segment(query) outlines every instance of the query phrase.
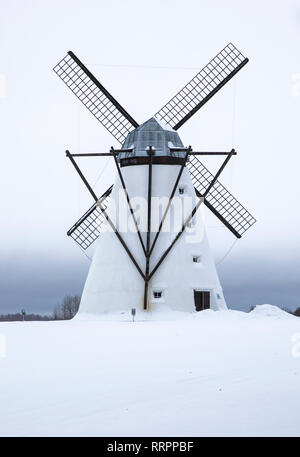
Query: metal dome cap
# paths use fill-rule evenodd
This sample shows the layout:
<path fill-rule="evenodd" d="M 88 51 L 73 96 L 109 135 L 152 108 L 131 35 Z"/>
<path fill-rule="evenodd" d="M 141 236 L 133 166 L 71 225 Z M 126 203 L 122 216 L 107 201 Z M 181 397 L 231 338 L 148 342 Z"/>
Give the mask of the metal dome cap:
<path fill-rule="evenodd" d="M 183 144 L 177 132 L 170 127 L 154 117 L 152 117 L 141 125 L 129 133 L 121 149 L 126 149 L 127 151 L 123 153 L 119 153 L 119 159 L 138 157 L 143 157 L 147 156 L 147 150 L 151 144 L 156 156 L 166 156 L 184 158 L 186 153 L 182 150 Z M 176 152 L 176 148 L 182 149 Z M 129 153 L 128 149 L 133 149 Z"/>

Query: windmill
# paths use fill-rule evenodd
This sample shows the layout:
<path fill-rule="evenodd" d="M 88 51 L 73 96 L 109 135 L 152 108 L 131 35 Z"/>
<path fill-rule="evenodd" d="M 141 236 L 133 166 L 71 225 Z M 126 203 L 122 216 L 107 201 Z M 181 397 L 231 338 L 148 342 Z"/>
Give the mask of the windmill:
<path fill-rule="evenodd" d="M 244 207 L 219 181 L 220 174 L 236 151 L 220 152 L 193 151 L 191 147 L 184 146 L 177 132 L 180 127 L 193 115 L 237 73 L 247 64 L 248 59 L 230 42 L 181 90 L 150 119 L 140 125 L 130 115 L 71 51 L 54 67 L 54 71 L 96 118 L 122 146 L 118 149 L 112 148 L 106 153 L 66 153 L 93 198 L 95 202 L 67 233 L 85 250 L 96 240 L 97 244 L 82 296 L 80 312 L 97 313 L 136 308 L 147 311 L 168 308 L 185 311 L 202 310 L 208 308 L 218 310 L 227 308 L 199 209 L 202 203 L 229 229 L 235 237 L 239 238 L 255 223 L 255 219 Z M 76 157 L 109 156 L 113 158 L 117 172 L 115 183 L 98 198 L 79 167 Z M 168 230 L 164 230 L 174 202 L 190 198 L 192 205 L 188 214 L 181 214 L 177 225 L 171 220 Z M 217 173 L 213 174 L 204 166 L 198 157 L 207 155 L 226 156 Z M 135 230 L 122 230 L 120 212 L 111 210 L 119 207 L 122 197 L 126 204 L 126 214 Z M 162 198 L 167 201 L 153 229 L 154 199 Z M 134 199 L 141 197 L 147 202 L 146 211 L 138 218 Z M 195 242 L 188 242 L 188 232 L 193 228 L 200 229 L 201 235 Z"/>

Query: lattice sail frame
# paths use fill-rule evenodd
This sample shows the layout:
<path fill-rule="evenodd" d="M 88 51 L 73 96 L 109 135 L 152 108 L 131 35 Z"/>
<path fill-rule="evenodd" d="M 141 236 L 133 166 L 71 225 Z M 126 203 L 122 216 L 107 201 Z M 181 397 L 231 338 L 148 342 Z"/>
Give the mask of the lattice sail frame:
<path fill-rule="evenodd" d="M 215 184 L 212 188 L 206 198 L 208 202 L 221 217 L 241 236 L 257 221 L 232 194 L 217 180 Z M 213 178 L 212 174 L 202 163 L 196 156 L 191 155 L 187 164 L 188 169 L 189 169 L 193 184 L 200 194 L 203 195 Z"/>
<path fill-rule="evenodd" d="M 53 69 L 62 80 L 105 128 L 122 144 L 130 131 L 139 126 L 138 124 L 112 96 L 99 82 L 94 76 L 70 50 L 68 53 Z"/>
<path fill-rule="evenodd" d="M 182 89 L 166 104 L 155 114 L 155 117 L 164 122 L 175 130 L 178 129 L 226 83 L 249 61 L 232 43 L 229 43 Z"/>
<path fill-rule="evenodd" d="M 75 241 L 78 244 L 85 250 L 99 237 L 102 223 L 105 221 L 105 217 L 101 208 L 100 207 L 99 202 L 105 211 L 109 203 L 109 200 L 113 185 L 100 198 L 98 202 L 95 202 L 93 206 L 72 226 L 67 233 L 67 235 L 72 237 Z"/>

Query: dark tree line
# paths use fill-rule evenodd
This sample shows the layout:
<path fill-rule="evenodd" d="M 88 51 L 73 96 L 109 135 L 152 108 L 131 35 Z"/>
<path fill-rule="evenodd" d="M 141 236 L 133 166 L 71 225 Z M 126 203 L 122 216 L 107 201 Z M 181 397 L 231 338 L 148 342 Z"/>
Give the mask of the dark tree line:
<path fill-rule="evenodd" d="M 78 295 L 73 296 L 69 295 L 64 297 L 61 303 L 55 306 L 52 315 L 28 314 L 23 310 L 19 313 L 13 313 L 4 315 L 0 315 L 0 321 L 40 321 L 63 320 L 67 320 L 71 319 L 75 316 L 78 311 L 81 297 Z"/>
<path fill-rule="evenodd" d="M 24 311 L 19 313 L 0 315 L 0 321 L 40 321 L 63 320 L 70 320 L 75 316 L 78 311 L 81 297 L 78 295 L 68 295 L 63 298 L 61 303 L 55 306 L 52 315 L 47 315 L 33 314 L 35 313 L 28 314 Z M 294 312 L 284 307 L 280 307 L 285 311 L 300 318 L 300 306 Z M 250 307 L 250 311 L 254 310 L 254 306 Z"/>
<path fill-rule="evenodd" d="M 52 316 L 46 315 L 35 314 L 33 313 L 24 315 L 21 313 L 13 313 L 15 314 L 10 313 L 5 315 L 0 315 L 0 321 L 24 321 L 22 320 L 31 321 L 46 321 L 53 320 Z"/>

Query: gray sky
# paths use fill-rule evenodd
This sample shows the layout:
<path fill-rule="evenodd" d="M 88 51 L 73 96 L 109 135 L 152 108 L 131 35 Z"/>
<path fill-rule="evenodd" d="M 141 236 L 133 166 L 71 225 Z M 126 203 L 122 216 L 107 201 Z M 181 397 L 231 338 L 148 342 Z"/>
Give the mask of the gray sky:
<path fill-rule="evenodd" d="M 250 59 L 250 63 L 179 131 L 183 143 L 199 150 L 213 150 L 235 148 L 238 152 L 222 176 L 222 181 L 229 189 L 256 217 L 258 222 L 234 247 L 230 254 L 219 266 L 220 275 L 230 306 L 237 307 L 266 302 L 294 307 L 300 304 L 299 181 L 299 138 L 300 84 L 299 38 L 300 24 L 300 2 L 292 0 L 236 1 L 163 0 L 59 1 L 0 0 L 0 95 L 1 205 L 0 312 L 14 311 L 24 306 L 29 310 L 50 310 L 66 293 L 80 293 L 90 262 L 64 233 L 93 202 L 64 156 L 66 147 L 74 152 L 107 151 L 111 145 L 118 146 L 115 140 L 92 116 L 51 70 L 69 49 L 74 51 L 102 83 L 140 123 L 148 119 L 224 46 L 231 41 Z M 80 159 L 80 164 L 92 183 L 101 176 L 95 189 L 100 195 L 114 180 L 114 165 L 98 158 Z M 210 241 L 217 261 L 221 259 L 234 241 L 234 237 L 213 218 L 207 214 Z M 209 168 L 215 169 L 218 164 L 216 158 L 205 161 Z"/>

